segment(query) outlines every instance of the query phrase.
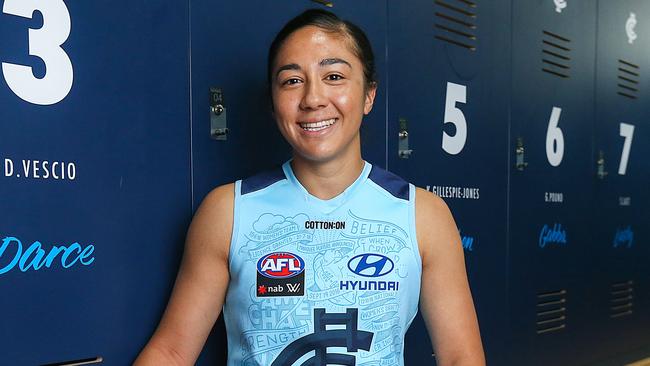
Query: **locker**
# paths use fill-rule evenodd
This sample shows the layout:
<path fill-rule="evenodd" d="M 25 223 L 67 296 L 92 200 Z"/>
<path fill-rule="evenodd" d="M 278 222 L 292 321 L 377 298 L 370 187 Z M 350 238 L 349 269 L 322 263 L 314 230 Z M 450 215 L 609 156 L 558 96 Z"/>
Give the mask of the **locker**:
<path fill-rule="evenodd" d="M 647 144 L 648 128 L 648 90 L 643 86 L 647 85 L 648 49 L 650 44 L 646 36 L 650 29 L 643 19 L 650 9 L 645 1 L 626 1 L 615 4 L 601 1 L 598 10 L 598 24 L 596 86 L 595 151 L 600 162 L 595 169 L 602 166 L 600 175 L 596 170 L 594 221 L 595 237 L 595 255 L 598 259 L 593 278 L 592 303 L 596 312 L 593 325 L 598 353 L 602 355 L 624 352 L 646 344 L 648 340 L 648 274 L 647 267 L 648 221 L 647 200 L 642 200 L 649 182 L 646 158 L 649 152 Z"/>
<path fill-rule="evenodd" d="M 389 2 L 388 13 L 388 168 L 418 186 L 430 190 L 443 198 L 453 213 L 463 241 L 468 274 L 488 363 L 502 364 L 506 345 L 502 333 L 507 321 L 505 256 L 506 247 L 507 126 L 509 102 L 509 58 L 509 31 L 510 9 L 507 1 L 480 2 L 468 1 L 410 1 L 406 2 Z M 432 348 L 422 319 L 419 315 L 407 335 L 405 356 L 407 364 L 416 364 L 431 358 Z"/>
<path fill-rule="evenodd" d="M 585 300 L 588 292 L 586 271 L 594 263 L 588 254 L 592 237 L 590 224 L 591 198 L 593 193 L 592 152 L 594 90 L 593 86 L 596 19 L 596 4 L 592 2 L 514 1 L 512 13 L 512 94 L 510 143 L 509 192 L 509 293 L 512 339 L 511 364 L 548 365 L 574 365 L 587 360 L 574 350 L 585 342 L 585 326 L 590 323 L 589 303 Z"/>

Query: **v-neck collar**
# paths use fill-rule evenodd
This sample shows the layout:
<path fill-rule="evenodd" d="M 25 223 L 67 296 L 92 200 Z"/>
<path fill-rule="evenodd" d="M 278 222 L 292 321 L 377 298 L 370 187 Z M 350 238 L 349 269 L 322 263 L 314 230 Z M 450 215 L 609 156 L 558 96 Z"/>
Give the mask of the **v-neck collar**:
<path fill-rule="evenodd" d="M 303 196 L 305 202 L 311 206 L 317 207 L 319 211 L 328 214 L 334 211 L 345 203 L 362 184 L 368 177 L 372 167 L 370 163 L 364 160 L 364 166 L 360 174 L 355 181 L 342 192 L 333 198 L 325 200 L 319 198 L 309 193 L 296 177 L 290 163 L 294 159 L 290 159 L 281 166 L 288 180 Z"/>

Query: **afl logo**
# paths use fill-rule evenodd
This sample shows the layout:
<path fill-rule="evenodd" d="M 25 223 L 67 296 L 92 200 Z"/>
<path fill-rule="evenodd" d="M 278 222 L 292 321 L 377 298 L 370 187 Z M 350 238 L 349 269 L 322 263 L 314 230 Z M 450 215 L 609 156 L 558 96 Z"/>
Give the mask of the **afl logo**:
<path fill-rule="evenodd" d="M 385 256 L 378 254 L 367 253 L 358 255 L 349 260 L 348 267 L 353 273 L 365 277 L 381 277 L 391 272 L 394 268 L 394 264 L 392 260 Z"/>
<path fill-rule="evenodd" d="M 294 254 L 286 252 L 275 252 L 262 257 L 257 264 L 257 270 L 259 274 L 268 278 L 280 279 L 289 278 L 296 276 L 303 272 L 305 267 L 304 260 L 298 256 Z"/>

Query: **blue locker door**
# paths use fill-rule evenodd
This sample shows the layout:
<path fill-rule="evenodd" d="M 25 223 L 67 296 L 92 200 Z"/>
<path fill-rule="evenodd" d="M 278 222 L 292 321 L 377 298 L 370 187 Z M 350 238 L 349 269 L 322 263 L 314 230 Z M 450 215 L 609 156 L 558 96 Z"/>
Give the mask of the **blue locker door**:
<path fill-rule="evenodd" d="M 507 128 L 509 101 L 510 1 L 479 2 L 450 0 L 446 1 L 423 1 L 389 2 L 388 81 L 388 168 L 418 186 L 430 190 L 444 199 L 454 215 L 463 243 L 469 279 L 487 359 L 489 364 L 502 364 L 505 353 L 506 307 L 506 220 L 507 154 Z M 407 335 L 405 356 L 408 364 L 422 364 L 431 360 L 432 349 L 422 318 L 418 316 Z M 413 150 L 410 154 L 401 150 Z"/>
<path fill-rule="evenodd" d="M 648 57 L 650 26 L 642 20 L 650 18 L 650 4 L 644 1 L 626 1 L 613 3 L 601 0 L 598 10 L 598 20 L 596 114 L 596 152 L 607 175 L 601 175 L 596 184 L 595 214 L 596 220 L 594 227 L 596 234 L 593 245 L 597 250 L 598 258 L 597 275 L 594 279 L 594 307 L 597 311 L 597 319 L 594 323 L 594 334 L 598 335 L 596 351 L 602 355 L 624 352 L 646 344 L 650 336 L 648 332 L 648 298 L 650 273 L 648 269 L 648 197 L 646 193 L 650 179 L 647 158 L 650 154 L 649 139 L 650 94 L 648 88 L 650 61 Z"/>
<path fill-rule="evenodd" d="M 0 329 L 0 362 L 4 365 L 36 365 L 101 357 L 106 365 L 129 365 L 155 329 L 169 294 L 191 210 L 189 185 L 188 60 L 187 54 L 188 16 L 186 1 L 130 1 L 126 7 L 113 1 L 42 1 L 0 0 L 0 137 L 0 161 L 2 165 L 0 182 L 0 310 L 4 317 Z"/>
<path fill-rule="evenodd" d="M 589 356 L 575 352 L 575 347 L 585 344 L 586 327 L 593 319 L 588 301 L 588 270 L 593 264 L 592 249 L 591 204 L 594 183 L 592 145 L 593 130 L 595 33 L 596 29 L 596 4 L 592 2 L 564 1 L 547 1 L 527 2 L 513 1 L 512 102 L 510 140 L 510 153 L 509 274 L 512 334 L 512 364 L 543 365 L 574 365 L 586 362 Z"/>
<path fill-rule="evenodd" d="M 373 111 L 364 118 L 361 132 L 363 157 L 374 164 L 385 167 L 385 143 L 386 137 L 385 114 L 385 84 L 382 79 L 385 72 L 385 45 L 386 1 L 330 1 L 330 8 L 313 1 L 276 2 L 259 0 L 244 2 L 218 2 L 202 0 L 192 0 L 191 5 L 192 153 L 193 201 L 195 210 L 207 193 L 216 186 L 242 178 L 281 163 L 290 157 L 290 148 L 278 131 L 271 113 L 271 101 L 267 91 L 266 73 L 268 48 L 277 33 L 286 22 L 307 8 L 323 8 L 357 24 L 366 32 L 372 44 L 375 54 L 380 84 Z M 226 109 L 228 133 L 225 140 L 213 140 L 210 135 L 210 115 L 209 92 L 211 87 L 221 88 Z M 223 324 L 220 320 L 206 346 L 199 364 L 210 364 L 212 359 L 221 364 L 227 348 Z M 268 315 L 275 317 L 283 309 L 270 309 Z"/>

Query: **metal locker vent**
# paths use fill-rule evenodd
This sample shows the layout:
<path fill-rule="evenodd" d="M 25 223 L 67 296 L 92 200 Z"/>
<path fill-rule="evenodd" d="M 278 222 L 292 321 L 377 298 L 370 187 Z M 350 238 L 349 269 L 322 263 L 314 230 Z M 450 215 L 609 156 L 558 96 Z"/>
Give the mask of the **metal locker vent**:
<path fill-rule="evenodd" d="M 536 333 L 539 334 L 558 331 L 566 327 L 566 298 L 567 292 L 566 288 L 561 290 L 548 292 L 542 292 L 537 294 L 537 323 Z"/>
<path fill-rule="evenodd" d="M 477 5 L 474 1 L 466 0 L 435 0 L 436 8 L 435 17 L 436 15 L 435 27 L 437 30 L 436 39 L 461 47 L 468 50 L 475 51 L 477 46 L 476 43 L 477 39 L 476 34 Z"/>
<path fill-rule="evenodd" d="M 570 50 L 569 45 L 571 41 L 569 39 L 543 29 L 542 46 L 542 71 L 543 71 L 562 78 L 568 78 L 570 70 Z"/>
<path fill-rule="evenodd" d="M 613 283 L 610 288 L 610 317 L 615 318 L 633 314 L 634 282 L 630 279 L 629 281 L 617 283 Z"/>
<path fill-rule="evenodd" d="M 619 59 L 618 66 L 618 94 L 628 98 L 635 99 L 637 98 L 639 90 L 639 86 L 640 74 L 639 66 L 629 62 Z"/>

